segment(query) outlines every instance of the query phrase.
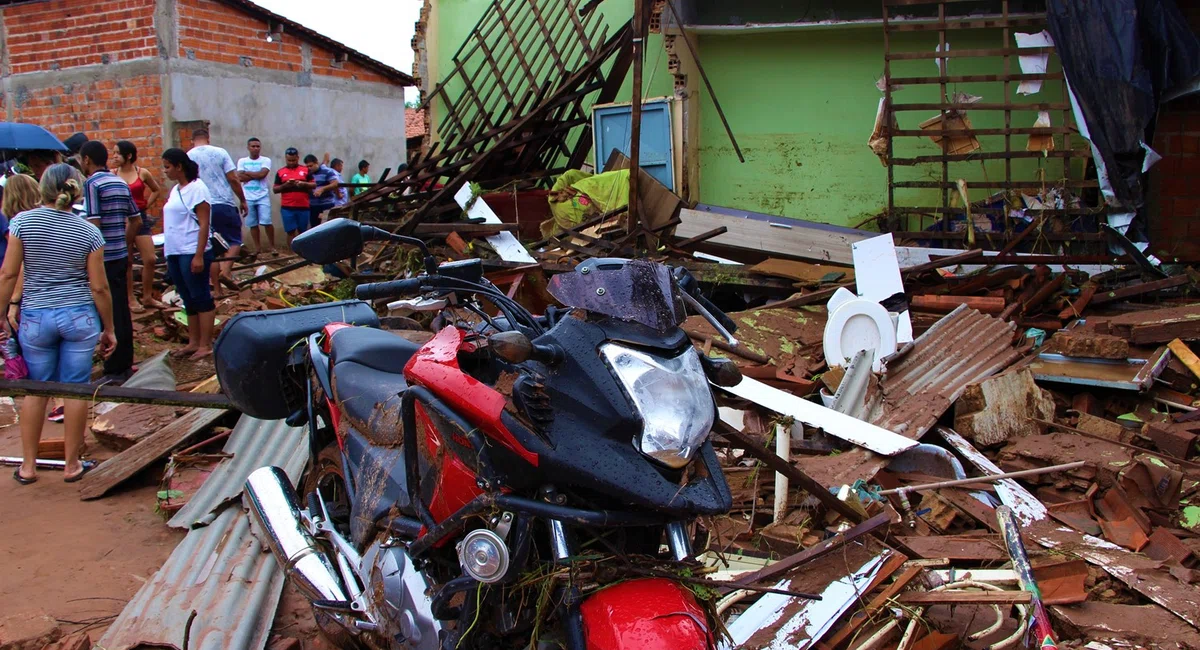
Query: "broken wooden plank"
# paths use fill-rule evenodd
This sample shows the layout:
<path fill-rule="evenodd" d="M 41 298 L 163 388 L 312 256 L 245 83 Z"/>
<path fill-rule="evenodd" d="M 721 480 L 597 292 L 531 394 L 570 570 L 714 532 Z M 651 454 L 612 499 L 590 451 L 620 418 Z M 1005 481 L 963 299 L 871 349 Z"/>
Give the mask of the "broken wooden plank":
<path fill-rule="evenodd" d="M 939 536 L 902 536 L 896 538 L 920 558 L 931 559 L 945 558 L 953 561 L 978 561 L 982 562 L 1005 561 L 1008 557 L 998 537 L 994 535 L 943 535 Z"/>
<path fill-rule="evenodd" d="M 900 594 L 897 600 L 900 604 L 909 605 L 966 604 L 975 605 L 1002 605 L 1027 604 L 1031 602 L 1032 593 L 1024 591 L 959 591 L 943 590 L 926 592 L 916 591 L 911 591 Z"/>
<path fill-rule="evenodd" d="M 798 611 L 780 625 L 767 646 L 772 647 L 785 647 L 804 650 L 819 642 L 841 616 L 855 603 L 881 570 L 891 552 L 887 551 L 872 558 L 849 574 L 831 583 L 822 593 L 820 601 L 805 601 Z M 782 595 L 768 594 L 753 605 L 728 627 L 731 644 L 727 641 L 720 648 L 743 647 L 752 637 L 762 633 L 763 628 L 776 624 L 795 599 Z M 782 581 L 781 585 L 785 588 L 791 581 Z"/>
<path fill-rule="evenodd" d="M 56 397 L 68 399 L 82 399 L 123 403 L 136 403 L 217 409 L 228 409 L 234 406 L 224 394 L 208 394 L 133 388 L 105 385 L 78 384 L 24 380 L 0 381 L 0 395 L 9 396 L 33 396 Z"/>
<path fill-rule="evenodd" d="M 1081 603 L 1087 600 L 1087 580 L 1089 576 L 1087 563 L 1081 559 L 1068 561 L 1034 567 L 1033 572 L 1044 603 L 1048 605 Z M 957 569 L 931 569 L 928 574 L 935 584 L 944 584 L 959 580 L 968 580 L 999 585 L 1018 585 L 1021 579 L 1014 569 Z"/>
<path fill-rule="evenodd" d="M 1116 289 L 1108 292 L 1100 292 L 1093 296 L 1091 305 L 1099 305 L 1185 285 L 1190 283 L 1190 278 L 1186 274 L 1182 274 L 1154 281 L 1141 283 Z"/>
<path fill-rule="evenodd" d="M 173 449 L 213 424 L 228 411 L 222 409 L 196 409 L 103 463 L 86 475 L 81 482 L 80 491 L 81 499 L 88 500 L 102 497 L 119 484 L 166 455 Z"/>
<path fill-rule="evenodd" d="M 281 267 L 247 279 L 241 282 L 237 283 L 234 289 L 239 290 L 253 285 L 259 282 L 274 278 L 278 276 L 283 275 L 311 264 L 308 260 L 302 260 L 297 262 Z"/>
<path fill-rule="evenodd" d="M 890 515 L 886 513 L 881 513 L 829 539 L 825 540 L 810 548 L 788 557 L 757 571 L 739 576 L 735 582 L 739 585 L 753 585 L 757 583 L 781 577 L 796 568 L 866 534 L 880 527 L 890 523 Z"/>
<path fill-rule="evenodd" d="M 1129 587 L 1196 627 L 1200 627 L 1200 602 L 1191 586 L 1183 584 L 1160 567 L 1160 563 L 1144 556 L 1130 552 L 1104 540 L 1061 527 L 1051 521 L 1046 507 L 1022 486 L 1009 479 L 998 483 L 997 494 L 1001 501 L 1010 506 L 1024 527 L 1023 534 L 1046 548 L 1067 550 L 1102 569 Z M 999 467 L 972 447 L 967 441 L 950 429 L 938 428 L 941 436 L 981 471 L 993 474 L 1001 473 Z"/>
<path fill-rule="evenodd" d="M 1168 348 L 1182 364 L 1183 363 L 1197 378 L 1200 378 L 1200 358 L 1182 341 L 1177 338 L 1168 343 Z"/>
<path fill-rule="evenodd" d="M 175 407 L 146 404 L 121 404 L 94 419 L 91 426 L 92 433 L 101 444 L 116 451 L 123 451 L 174 421 L 180 414 Z"/>
<path fill-rule="evenodd" d="M 818 646 L 822 648 L 836 648 L 848 639 L 878 611 L 882 609 L 913 580 L 925 570 L 921 567 L 915 566 L 907 569 L 882 591 L 864 608 L 855 612 L 843 626 L 830 638 Z"/>
<path fill-rule="evenodd" d="M 937 313 L 948 313 L 963 305 L 981 312 L 991 314 L 998 314 L 1004 311 L 1006 304 L 1005 298 L 999 297 L 971 296 L 932 295 L 914 295 L 909 302 L 913 310 L 927 311 Z"/>
<path fill-rule="evenodd" d="M 676 229 L 676 237 L 690 238 L 724 226 L 728 232 L 710 239 L 710 243 L 781 257 L 796 257 L 818 261 L 849 265 L 853 263 L 851 245 L 874 234 L 783 217 L 776 217 L 764 220 L 684 208 L 679 214 L 682 223 Z"/>
<path fill-rule="evenodd" d="M 1098 285 L 1094 282 L 1088 282 L 1084 284 L 1075 300 L 1059 312 L 1058 316 L 1061 321 L 1070 318 L 1077 318 L 1081 317 L 1083 311 L 1090 303 L 1098 289 Z"/>

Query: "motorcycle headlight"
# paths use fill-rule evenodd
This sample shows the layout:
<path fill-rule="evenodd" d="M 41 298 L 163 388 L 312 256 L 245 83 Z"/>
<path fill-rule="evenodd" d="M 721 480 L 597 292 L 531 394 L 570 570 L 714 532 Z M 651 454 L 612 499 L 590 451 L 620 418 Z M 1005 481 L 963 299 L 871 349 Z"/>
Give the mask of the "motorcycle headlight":
<path fill-rule="evenodd" d="M 601 346 L 601 353 L 633 401 L 643 421 L 643 429 L 635 443 L 642 453 L 672 468 L 680 468 L 686 465 L 704 442 L 713 424 L 715 414 L 708 382 L 695 349 L 691 348 L 677 357 L 668 359 L 654 356 L 616 344 L 609 343 Z"/>

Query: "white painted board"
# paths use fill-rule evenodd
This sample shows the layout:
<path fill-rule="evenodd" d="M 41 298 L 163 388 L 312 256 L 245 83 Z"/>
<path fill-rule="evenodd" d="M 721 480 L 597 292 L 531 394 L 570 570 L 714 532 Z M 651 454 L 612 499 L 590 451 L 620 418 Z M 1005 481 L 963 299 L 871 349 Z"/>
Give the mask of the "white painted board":
<path fill-rule="evenodd" d="M 879 454 L 887 456 L 894 456 L 916 446 L 918 442 L 864 421 L 838 412 L 750 378 L 744 376 L 740 383 L 732 387 L 722 387 L 726 391 L 780 414 L 792 416 L 799 422 L 822 429 L 829 434 Z"/>
<path fill-rule="evenodd" d="M 512 232 L 504 231 L 485 238 L 502 259 L 507 262 L 536 263 L 536 261 L 529 253 Z M 482 218 L 484 223 L 495 224 L 503 223 L 484 200 L 478 198 L 467 212 L 469 218 Z M 455 195 L 455 201 L 466 210 L 472 196 L 472 191 L 469 184 L 464 184 Z"/>
<path fill-rule="evenodd" d="M 821 594 L 822 600 L 805 601 L 800 611 L 780 625 L 769 645 L 763 646 L 775 650 L 804 650 L 818 643 L 834 624 L 853 604 L 858 603 L 891 553 L 885 552 L 870 559 L 856 571 L 833 582 Z M 798 598 L 772 593 L 763 596 L 727 627 L 734 644 L 722 643 L 722 650 L 740 647 L 760 630 L 776 623 L 784 614 L 787 607 Z M 779 589 L 787 589 L 791 581 L 785 580 L 774 586 Z"/>
<path fill-rule="evenodd" d="M 904 291 L 897 254 L 892 235 L 888 233 L 880 236 L 852 243 L 852 252 L 857 292 L 860 297 L 880 302 Z M 909 311 L 905 310 L 899 314 L 896 339 L 898 346 L 913 341 L 912 325 Z"/>

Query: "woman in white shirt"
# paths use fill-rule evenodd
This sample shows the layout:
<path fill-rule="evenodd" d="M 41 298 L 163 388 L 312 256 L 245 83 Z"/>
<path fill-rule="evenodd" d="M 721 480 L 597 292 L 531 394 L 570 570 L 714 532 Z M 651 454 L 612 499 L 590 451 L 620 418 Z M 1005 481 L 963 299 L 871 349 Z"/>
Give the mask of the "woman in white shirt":
<path fill-rule="evenodd" d="M 163 211 L 164 253 L 166 257 L 168 274 L 184 304 L 188 325 L 189 342 L 187 346 L 171 353 L 178 358 L 188 356 L 194 361 L 211 355 L 215 315 L 215 306 L 209 283 L 209 273 L 213 259 L 209 231 L 211 212 L 208 188 L 199 177 L 198 167 L 182 149 L 172 148 L 162 153 L 164 176 L 178 184 L 169 193 Z"/>

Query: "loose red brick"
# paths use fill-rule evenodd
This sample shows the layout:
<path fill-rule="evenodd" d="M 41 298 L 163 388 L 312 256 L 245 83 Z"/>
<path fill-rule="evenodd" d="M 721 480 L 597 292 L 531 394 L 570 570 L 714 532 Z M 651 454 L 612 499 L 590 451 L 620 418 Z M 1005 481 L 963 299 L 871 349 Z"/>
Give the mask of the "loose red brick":
<path fill-rule="evenodd" d="M 1178 458 L 1187 459 L 1194 451 L 1198 436 L 1177 425 L 1172 425 L 1152 423 L 1147 423 L 1142 432 L 1150 438 L 1161 452 Z"/>

